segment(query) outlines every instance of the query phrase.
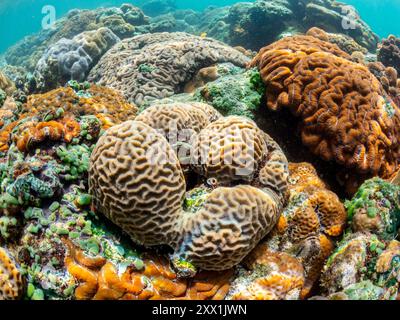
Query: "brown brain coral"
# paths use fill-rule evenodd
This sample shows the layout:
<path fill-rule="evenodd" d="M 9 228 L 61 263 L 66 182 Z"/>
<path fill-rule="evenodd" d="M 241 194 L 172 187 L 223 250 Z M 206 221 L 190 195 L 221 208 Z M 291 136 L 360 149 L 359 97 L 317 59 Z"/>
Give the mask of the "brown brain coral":
<path fill-rule="evenodd" d="M 185 180 L 178 160 L 173 150 L 164 137 L 153 129 L 142 122 L 128 121 L 111 128 L 99 140 L 91 156 L 91 165 L 89 171 L 89 187 L 94 197 L 95 206 L 111 220 L 118 225 L 123 227 L 135 240 L 147 245 L 168 244 L 170 240 L 176 238 L 173 234 L 178 212 L 186 190 Z"/>
<path fill-rule="evenodd" d="M 262 169 L 267 168 L 259 176 L 259 181 L 255 183 L 256 187 L 245 185 L 219 187 L 209 192 L 194 213 L 183 206 L 186 185 L 178 159 L 165 137 L 152 128 L 139 121 L 129 121 L 109 129 L 100 139 L 92 155 L 89 173 L 89 185 L 95 207 L 123 229 L 135 240 L 147 246 L 166 244 L 174 249 L 174 263 L 179 268 L 183 260 L 192 263 L 198 268 L 208 270 L 226 270 L 239 263 L 261 238 L 267 234 L 276 222 L 283 205 L 287 181 L 287 162 L 282 152 L 272 139 L 265 135 L 251 122 L 247 127 L 257 133 L 258 142 L 264 146 L 264 150 L 258 150 L 260 159 L 265 158 Z M 231 138 L 245 141 L 239 129 Z M 247 122 L 244 117 L 236 122 Z M 240 150 L 252 155 L 251 150 Z M 245 139 L 249 140 L 255 136 L 248 135 Z M 229 123 L 232 118 L 225 118 Z"/>
<path fill-rule="evenodd" d="M 0 300 L 13 300 L 20 299 L 22 296 L 24 288 L 24 280 L 17 266 L 6 250 L 0 247 Z"/>
<path fill-rule="evenodd" d="M 208 126 L 195 137 L 193 144 L 193 150 L 191 162 L 192 166 L 197 173 L 207 178 L 215 178 L 219 184 L 228 184 L 234 181 L 252 181 L 257 177 L 261 185 L 271 188 L 280 195 L 285 192 L 287 173 L 287 169 L 285 165 L 287 161 L 285 156 L 278 145 L 267 134 L 260 130 L 254 122 L 248 118 L 237 116 L 230 116 L 219 119 Z"/>
<path fill-rule="evenodd" d="M 286 39 L 288 49 L 284 49 L 284 43 L 272 45 L 263 49 L 250 65 L 259 67 L 266 87 L 266 97 L 268 109 L 277 110 L 284 108 L 289 108 L 295 116 L 300 117 L 301 135 L 303 143 L 315 154 L 328 161 L 333 160 L 348 168 L 352 168 L 357 172 L 363 174 L 390 176 L 396 168 L 399 151 L 398 144 L 399 110 L 387 96 L 379 82 L 369 71 L 366 67 L 352 62 L 341 57 L 320 50 L 314 46 L 314 41 L 310 41 L 310 48 L 303 49 L 297 45 L 298 39 Z"/>
<path fill-rule="evenodd" d="M 248 58 L 240 52 L 216 40 L 194 36 L 184 33 L 156 33 L 142 35 L 124 40 L 114 46 L 101 58 L 99 62 L 90 72 L 88 80 L 109 87 L 123 91 L 128 100 L 140 106 L 154 99 L 164 98 L 183 91 L 184 85 L 192 79 L 199 69 L 218 63 L 229 62 L 242 67 L 248 62 Z"/>
<path fill-rule="evenodd" d="M 184 259 L 203 269 L 216 270 L 224 270 L 238 264 L 248 252 L 252 250 L 257 244 L 272 228 L 276 224 L 281 208 L 280 204 L 275 195 L 250 186 L 241 185 L 231 188 L 217 188 L 209 194 L 204 204 L 195 214 L 189 213 L 182 218 L 182 224 L 183 236 L 177 244 L 176 256 Z"/>
<path fill-rule="evenodd" d="M 86 91 L 86 95 L 80 96 L 70 87 L 56 89 L 43 94 L 32 95 L 28 97 L 28 101 L 24 106 L 24 111 L 31 113 L 46 113 L 61 108 L 66 112 L 70 112 L 79 115 L 96 115 L 102 122 L 106 129 L 114 124 L 118 124 L 124 121 L 134 118 L 137 112 L 137 106 L 128 103 L 117 91 L 108 88 L 92 85 Z"/>
<path fill-rule="evenodd" d="M 202 272 L 198 274 L 192 279 L 179 279 L 176 274 L 171 268 L 168 259 L 162 256 L 149 256 L 144 259 L 144 267 L 139 270 L 132 266 L 128 267 L 124 272 L 120 273 L 113 263 L 101 257 L 91 257 L 87 256 L 80 250 L 70 243 L 68 243 L 68 254 L 65 259 L 65 263 L 68 271 L 78 282 L 74 297 L 78 300 L 159 300 L 175 299 L 206 300 L 222 300 L 226 295 L 230 287 L 229 283 L 233 274 L 233 270 L 229 270 L 222 272 Z"/>

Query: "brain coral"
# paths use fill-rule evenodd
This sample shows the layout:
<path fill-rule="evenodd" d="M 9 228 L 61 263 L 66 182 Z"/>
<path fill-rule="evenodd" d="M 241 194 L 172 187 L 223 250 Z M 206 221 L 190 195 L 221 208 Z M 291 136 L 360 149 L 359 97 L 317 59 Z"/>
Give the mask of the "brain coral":
<path fill-rule="evenodd" d="M 117 44 L 108 51 L 91 71 L 87 80 L 109 87 L 121 90 L 131 102 L 141 105 L 153 99 L 164 98 L 182 91 L 186 83 L 193 78 L 199 69 L 218 63 L 230 62 L 243 67 L 249 59 L 238 51 L 218 41 L 182 33 L 157 33 L 138 36 L 124 40 Z"/>
<path fill-rule="evenodd" d="M 400 74 L 400 39 L 392 35 L 391 35 L 386 39 L 382 40 L 382 43 L 379 45 L 378 50 L 378 61 L 382 62 L 386 67 L 394 67 Z"/>
<path fill-rule="evenodd" d="M 4 248 L 0 247 L 0 300 L 15 300 L 21 298 L 24 288 L 24 281 L 19 269 L 9 254 Z"/>
<path fill-rule="evenodd" d="M 314 167 L 307 163 L 289 163 L 290 176 L 288 180 L 289 200 L 288 204 L 282 213 L 276 226 L 259 246 L 264 248 L 255 249 L 267 255 L 273 252 L 284 253 L 297 260 L 302 266 L 304 270 L 304 279 L 299 291 L 299 298 L 307 298 L 318 281 L 322 267 L 334 248 L 334 239 L 342 234 L 346 221 L 346 211 L 339 199 L 333 192 L 329 191 L 324 183 L 318 176 Z"/>
<path fill-rule="evenodd" d="M 399 111 L 397 107 L 386 94 L 380 83 L 369 71 L 366 67 L 343 58 L 348 55 L 339 52 L 340 57 L 333 54 L 338 54 L 337 50 L 332 50 L 331 44 L 302 37 L 295 37 L 271 45 L 261 50 L 257 57 L 252 61 L 251 66 L 258 66 L 265 84 L 267 105 L 269 109 L 276 110 L 287 107 L 296 116 L 300 118 L 300 125 L 302 142 L 316 155 L 327 161 L 334 161 L 361 174 L 390 176 L 397 166 L 399 155 L 398 141 Z M 310 47 L 304 47 L 310 40 Z"/>
<path fill-rule="evenodd" d="M 276 222 L 283 204 L 287 175 L 287 162 L 281 150 L 273 140 L 259 130 L 253 122 L 244 118 L 229 117 L 217 124 L 222 130 L 230 123 L 244 124 L 243 132 L 232 130 L 231 138 L 239 144 L 255 139 L 261 147 L 257 149 L 259 174 L 254 174 L 256 187 L 245 185 L 218 187 L 204 193 L 204 198 L 194 212 L 185 209 L 183 205 L 186 189 L 186 183 L 178 158 L 163 135 L 141 121 L 129 121 L 108 130 L 100 139 L 92 154 L 89 175 L 89 188 L 96 208 L 128 233 L 133 239 L 147 246 L 165 244 L 174 248 L 173 262 L 177 267 L 188 264 L 206 270 L 226 270 L 239 263 L 258 241 L 268 233 Z M 254 154 L 248 149 L 243 149 L 241 153 L 249 153 L 248 159 L 255 165 Z M 199 132 L 198 136 L 219 121 L 218 120 Z M 227 173 L 223 171 L 223 175 L 214 175 L 219 182 L 219 177 L 227 178 Z M 227 154 L 227 160 L 237 157 L 237 154 Z M 234 174 L 230 179 L 235 180 Z"/>
<path fill-rule="evenodd" d="M 161 104 L 157 103 L 148 108 L 138 115 L 135 120 L 140 121 L 159 131 L 169 142 L 176 153 L 182 166 L 186 170 L 185 166 L 189 165 L 191 145 L 190 144 L 194 135 L 198 134 L 203 129 L 212 122 L 221 117 L 221 114 L 212 107 L 206 104 L 198 102 L 190 102 L 186 103 L 179 103 Z"/>
<path fill-rule="evenodd" d="M 39 86 L 41 90 L 48 90 L 63 85 L 69 80 L 84 81 L 91 68 L 95 65 L 102 55 L 112 46 L 120 40 L 110 29 L 104 27 L 97 30 L 84 32 L 71 39 L 61 39 L 49 48 L 38 62 L 35 70 L 35 74 L 39 81 Z"/>
<path fill-rule="evenodd" d="M 259 180 L 262 185 L 270 187 L 280 195 L 284 194 L 286 186 L 287 170 L 285 165 L 287 161 L 285 156 L 278 145 L 267 134 L 260 130 L 254 122 L 248 118 L 237 116 L 229 116 L 218 120 L 209 125 L 194 138 L 191 165 L 197 173 L 208 178 L 215 178 L 218 184 L 228 184 L 233 181 L 251 181 L 255 179 L 257 175 Z"/>
<path fill-rule="evenodd" d="M 0 73 L 0 90 L 3 90 L 7 95 L 11 95 L 15 90 L 15 84 L 5 75 L 1 72 Z"/>

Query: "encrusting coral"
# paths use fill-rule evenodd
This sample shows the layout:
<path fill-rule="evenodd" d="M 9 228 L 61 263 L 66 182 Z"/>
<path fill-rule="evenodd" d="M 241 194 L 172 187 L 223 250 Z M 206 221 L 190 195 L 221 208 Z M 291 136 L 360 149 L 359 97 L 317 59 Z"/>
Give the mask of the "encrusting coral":
<path fill-rule="evenodd" d="M 350 178 L 358 177 L 379 175 L 388 179 L 397 169 L 399 154 L 398 142 L 399 136 L 399 110 L 383 89 L 380 83 L 366 67 L 347 60 L 348 55 L 334 45 L 309 36 L 297 36 L 284 39 L 262 49 L 249 66 L 258 66 L 263 80 L 266 86 L 266 103 L 270 110 L 290 109 L 294 115 L 300 119 L 300 129 L 302 142 L 316 155 L 327 161 L 335 161 L 355 173 L 348 172 L 344 182 L 350 194 L 359 185 Z"/>
<path fill-rule="evenodd" d="M 275 261 L 277 256 L 290 262 L 293 268 L 281 269 L 282 268 L 272 270 L 285 270 L 284 275 L 276 278 L 274 283 L 270 283 L 269 291 L 280 287 L 280 295 L 264 298 L 280 299 L 284 298 L 297 299 L 303 299 L 308 297 L 316 285 L 325 262 L 334 248 L 334 240 L 343 233 L 346 221 L 346 213 L 343 205 L 335 194 L 327 189 L 326 185 L 318 176 L 314 167 L 307 163 L 289 163 L 289 169 L 290 175 L 288 181 L 289 199 L 288 204 L 282 213 L 277 224 L 262 242 L 256 248 L 252 254 L 261 257 L 266 261 Z M 255 282 L 263 281 L 265 273 L 259 272 Z M 291 281 L 287 274 L 297 275 Z M 252 272 L 242 280 L 255 276 Z M 268 270 L 269 262 L 265 265 L 259 263 Z M 267 290 L 268 286 L 264 284 Z"/>
<path fill-rule="evenodd" d="M 215 145 L 217 152 L 222 154 L 222 150 L 226 150 L 226 157 L 233 159 L 233 169 L 243 169 L 241 160 L 248 160 L 247 164 L 254 165 L 253 172 L 246 171 L 243 181 L 249 183 L 252 177 L 255 186 L 247 185 L 232 186 L 229 182 L 238 181 L 238 173 L 230 169 L 224 170 L 216 170 L 214 174 L 210 174 L 211 166 L 206 170 L 195 170 L 206 179 L 214 178 L 217 184 L 208 192 L 199 192 L 205 196 L 194 213 L 183 207 L 186 187 L 186 182 L 177 156 L 164 136 L 141 121 L 129 121 L 111 128 L 100 138 L 96 147 L 92 154 L 89 175 L 89 185 L 95 206 L 98 210 L 128 233 L 133 240 L 148 246 L 166 244 L 174 249 L 173 261 L 178 270 L 184 266 L 182 273 L 190 272 L 193 267 L 206 270 L 223 270 L 228 269 L 239 263 L 261 238 L 269 232 L 276 222 L 284 202 L 284 193 L 286 189 L 287 169 L 286 159 L 279 147 L 272 139 L 256 127 L 255 123 L 245 118 L 237 117 L 226 117 L 213 122 L 198 133 L 194 140 L 209 130 L 231 136 Z M 238 159 L 237 147 L 241 148 Z M 256 154 L 252 153 L 252 148 L 256 148 Z M 222 160 L 221 167 L 226 164 Z"/>
<path fill-rule="evenodd" d="M 24 290 L 25 284 L 24 280 L 19 268 L 12 257 L 10 255 L 4 248 L 0 247 L 0 300 L 16 300 L 21 298 Z"/>
<path fill-rule="evenodd" d="M 230 284 L 233 273 L 231 269 L 223 272 L 202 272 L 198 274 L 192 279 L 179 279 L 176 274 L 171 268 L 169 264 L 169 260 L 161 256 L 148 257 L 144 259 L 139 269 L 133 266 L 128 267 L 122 274 L 119 273 L 116 266 L 111 262 L 100 256 L 94 257 L 87 256 L 80 250 L 68 244 L 69 252 L 65 260 L 67 270 L 79 281 L 79 285 L 75 290 L 75 298 L 79 300 L 86 300 L 90 299 L 97 300 L 161 300 L 176 299 L 183 300 L 187 299 L 196 300 L 222 300 L 227 294 Z"/>
<path fill-rule="evenodd" d="M 191 80 L 199 69 L 218 63 L 229 62 L 242 67 L 248 62 L 248 58 L 240 52 L 216 40 L 194 36 L 184 33 L 157 33 L 138 36 L 123 40 L 110 49 L 90 72 L 88 80 L 97 84 L 120 90 L 128 100 L 140 106 L 153 100 L 167 97 L 182 91 L 185 84 Z M 201 46 L 201 51 L 197 50 Z"/>
<path fill-rule="evenodd" d="M 352 200 L 345 203 L 349 222 L 349 229 L 344 237 L 325 264 L 321 277 L 322 292 L 330 299 L 397 299 L 400 286 L 399 276 L 400 266 L 399 262 L 400 256 L 400 244 L 396 239 L 398 235 L 400 209 L 399 204 L 399 186 L 390 183 L 379 178 L 373 178 L 365 182 L 354 196 Z"/>

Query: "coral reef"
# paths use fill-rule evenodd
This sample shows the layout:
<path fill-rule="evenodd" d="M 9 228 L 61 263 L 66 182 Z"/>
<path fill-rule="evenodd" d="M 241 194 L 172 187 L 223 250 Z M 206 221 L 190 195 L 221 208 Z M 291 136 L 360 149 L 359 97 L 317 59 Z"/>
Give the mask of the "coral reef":
<path fill-rule="evenodd" d="M 249 66 L 258 66 L 266 88 L 267 107 L 272 110 L 289 109 L 296 117 L 300 117 L 300 130 L 302 142 L 316 155 L 327 161 L 335 161 L 340 165 L 349 169 L 343 179 L 349 194 L 358 187 L 357 179 L 362 181 L 363 175 L 367 177 L 378 175 L 388 179 L 397 168 L 399 151 L 397 142 L 399 135 L 399 110 L 383 89 L 380 83 L 366 67 L 347 60 L 348 55 L 333 45 L 310 36 L 296 36 L 281 40 L 262 49 Z M 350 169 L 356 172 L 351 174 Z"/>
<path fill-rule="evenodd" d="M 392 35 L 390 35 L 387 39 L 383 39 L 378 48 L 378 61 L 382 62 L 386 67 L 391 67 L 395 68 L 399 73 L 400 71 L 400 39 Z"/>
<path fill-rule="evenodd" d="M 238 51 L 215 40 L 193 36 L 183 33 L 157 33 L 138 36 L 123 40 L 110 49 L 90 72 L 88 80 L 112 88 L 120 90 L 128 100 L 140 106 L 154 99 L 167 97 L 180 92 L 186 83 L 192 79 L 199 69 L 217 63 L 230 62 L 243 67 L 249 59 Z M 201 52 L 195 49 L 201 47 Z"/>
<path fill-rule="evenodd" d="M 80 10 L 76 9 L 72 10 L 64 17 L 57 19 L 53 28 L 43 29 L 36 34 L 26 37 L 13 46 L 8 49 L 4 55 L 6 62 L 11 65 L 24 67 L 29 71 L 33 72 L 38 62 L 48 48 L 57 42 L 62 39 L 71 39 L 83 32 L 96 30 L 102 27 L 107 27 L 115 34 L 121 38 L 133 36 L 134 32 L 136 26 L 148 23 L 148 19 L 140 9 L 130 4 L 124 4 L 120 7 L 102 8 L 91 10 Z"/>
<path fill-rule="evenodd" d="M 180 272 L 190 274 L 193 267 L 208 270 L 223 270 L 228 269 L 239 263 L 261 238 L 269 232 L 276 222 L 284 201 L 284 193 L 286 189 L 287 165 L 286 159 L 279 147 L 272 139 L 256 127 L 255 123 L 245 118 L 237 117 L 226 117 L 213 122 L 198 133 L 193 142 L 193 150 L 201 148 L 202 137 L 207 137 L 206 132 L 213 131 L 218 134 L 220 141 L 214 141 L 216 154 L 221 154 L 233 160 L 230 168 L 229 162 L 220 160 L 221 168 L 214 171 L 211 165 L 200 166 L 192 158 L 190 164 L 198 174 L 206 179 L 214 178 L 216 186 L 210 190 L 202 188 L 198 191 L 204 198 L 196 208 L 195 214 L 184 207 L 186 183 L 179 161 L 171 146 L 162 134 L 140 121 L 129 121 L 110 129 L 100 138 L 91 158 L 89 174 L 89 187 L 97 209 L 127 232 L 133 240 L 147 246 L 166 244 L 174 249 L 173 261 Z M 240 173 L 234 169 L 246 169 L 246 174 L 241 181 L 253 182 L 258 188 L 247 185 L 232 186 L 229 182 L 240 181 Z M 254 165 L 251 173 L 244 165 Z M 226 139 L 228 133 L 235 140 Z M 237 155 L 238 148 L 244 148 L 242 152 Z"/>
<path fill-rule="evenodd" d="M 39 89 L 45 91 L 61 86 L 65 85 L 69 80 L 84 81 L 92 67 L 96 64 L 102 55 L 112 46 L 120 40 L 110 29 L 104 27 L 97 30 L 83 32 L 71 39 L 67 39 L 63 38 L 51 46 L 44 54 L 38 62 L 35 71 L 39 84 Z"/>
<path fill-rule="evenodd" d="M 24 280 L 18 267 L 14 260 L 10 255 L 4 248 L 0 247 L 0 300 L 16 300 L 22 297 L 24 286 Z"/>

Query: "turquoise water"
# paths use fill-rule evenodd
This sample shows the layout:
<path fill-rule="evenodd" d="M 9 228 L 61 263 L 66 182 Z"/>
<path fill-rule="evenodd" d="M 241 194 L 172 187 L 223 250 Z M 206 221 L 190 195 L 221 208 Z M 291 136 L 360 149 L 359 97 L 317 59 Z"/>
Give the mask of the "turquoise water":
<path fill-rule="evenodd" d="M 39 30 L 41 25 L 42 15 L 41 10 L 44 5 L 53 5 L 56 9 L 57 17 L 60 17 L 73 8 L 95 8 L 101 6 L 118 6 L 123 3 L 128 2 L 139 5 L 147 0 L 130 1 L 128 0 L 111 0 L 107 1 L 95 0 L 0 0 L 0 53 L 23 37 Z M 345 0 L 344 2 L 354 5 L 359 11 L 361 16 L 372 28 L 380 37 L 385 37 L 390 34 L 394 34 L 400 36 L 400 23 L 398 23 L 398 17 L 400 17 L 400 0 Z M 177 0 L 176 4 L 178 8 L 185 9 L 190 8 L 196 10 L 202 10 L 210 5 L 222 6 L 229 5 L 241 1 L 227 0 L 203 0 L 201 1 Z"/>

